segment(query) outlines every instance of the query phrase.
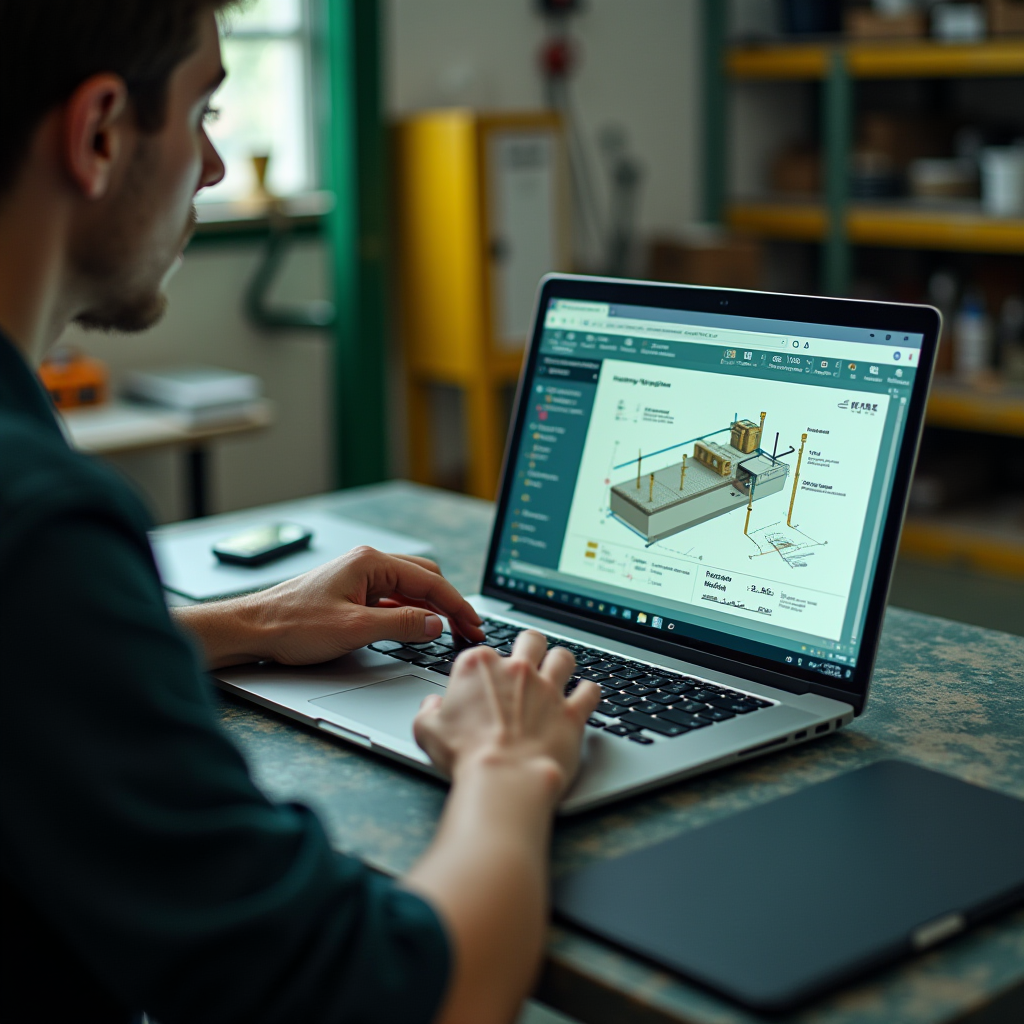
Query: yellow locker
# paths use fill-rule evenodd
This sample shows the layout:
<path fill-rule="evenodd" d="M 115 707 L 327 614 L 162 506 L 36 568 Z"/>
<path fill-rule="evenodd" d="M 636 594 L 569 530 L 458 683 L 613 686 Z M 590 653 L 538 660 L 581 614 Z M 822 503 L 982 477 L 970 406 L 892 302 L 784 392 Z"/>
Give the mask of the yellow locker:
<path fill-rule="evenodd" d="M 463 392 L 468 446 L 466 488 L 472 495 L 494 498 L 507 427 L 501 392 L 518 377 L 538 282 L 544 273 L 571 267 L 567 164 L 561 121 L 553 112 L 484 114 L 462 109 L 425 112 L 398 124 L 396 142 L 396 199 L 400 287 L 400 322 L 408 379 L 410 469 L 414 480 L 432 484 L 432 427 L 429 406 L 429 387 L 440 384 L 457 387 Z"/>

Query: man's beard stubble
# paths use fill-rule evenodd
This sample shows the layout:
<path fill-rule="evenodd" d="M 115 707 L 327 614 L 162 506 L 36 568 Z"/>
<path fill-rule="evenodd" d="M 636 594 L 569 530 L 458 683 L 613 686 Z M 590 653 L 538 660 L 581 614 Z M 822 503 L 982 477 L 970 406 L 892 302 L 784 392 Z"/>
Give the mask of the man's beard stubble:
<path fill-rule="evenodd" d="M 125 333 L 140 333 L 154 326 L 165 314 L 169 302 L 163 288 L 176 268 L 174 263 L 164 267 L 167 255 L 143 249 L 150 225 L 146 220 L 156 198 L 153 188 L 155 148 L 143 142 L 118 196 L 96 220 L 95 227 L 74 246 L 75 270 L 96 289 L 93 304 L 75 317 L 75 323 L 86 329 Z M 194 205 L 178 248 L 173 255 L 175 261 L 194 230 L 197 214 Z"/>

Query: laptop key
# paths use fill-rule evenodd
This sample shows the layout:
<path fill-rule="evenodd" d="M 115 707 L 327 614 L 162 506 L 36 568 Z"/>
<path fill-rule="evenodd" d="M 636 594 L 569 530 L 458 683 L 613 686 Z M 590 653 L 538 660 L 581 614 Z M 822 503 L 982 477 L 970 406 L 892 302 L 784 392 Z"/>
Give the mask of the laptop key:
<path fill-rule="evenodd" d="M 626 736 L 639 731 L 637 727 L 620 723 L 606 727 L 605 731 L 613 735 L 620 736 Z"/>
<path fill-rule="evenodd" d="M 648 697 L 651 702 L 667 706 L 676 703 L 678 700 L 678 696 L 674 694 L 661 692 L 657 692 Z"/>
<path fill-rule="evenodd" d="M 607 672 L 601 671 L 594 668 L 585 668 L 578 673 L 583 678 L 592 680 L 596 682 L 602 682 L 611 678 Z"/>
<path fill-rule="evenodd" d="M 633 681 L 646 673 L 633 668 L 622 668 L 615 671 L 613 674 L 621 678 Z"/>
<path fill-rule="evenodd" d="M 713 722 L 718 722 L 731 719 L 736 716 L 730 712 L 713 707 L 705 707 L 705 709 L 699 712 L 699 716 Z"/>
<path fill-rule="evenodd" d="M 739 714 L 746 714 L 758 709 L 742 701 L 716 697 L 706 702 L 713 706 L 732 715 Z"/>
<path fill-rule="evenodd" d="M 672 709 L 660 711 L 659 715 L 660 719 L 674 723 L 684 727 L 689 730 L 697 729 L 711 725 L 709 721 L 703 718 L 688 714 Z"/>
<path fill-rule="evenodd" d="M 595 667 L 601 670 L 609 672 L 613 672 L 617 669 L 623 667 L 623 663 L 619 661 L 606 659 L 598 662 Z"/>
<path fill-rule="evenodd" d="M 628 707 L 642 702 L 642 698 L 634 695 L 619 692 L 609 695 L 608 700 L 612 703 L 624 707 Z"/>
<path fill-rule="evenodd" d="M 651 715 L 656 715 L 665 709 L 663 706 L 643 699 L 640 703 L 632 706 L 630 710 Z"/>
<path fill-rule="evenodd" d="M 614 676 L 610 676 L 602 681 L 601 685 L 613 688 L 617 690 L 626 690 L 632 685 L 631 681 Z"/>
<path fill-rule="evenodd" d="M 621 716 L 629 709 L 604 701 L 598 705 L 596 710 L 601 714 L 611 718 L 615 718 Z"/>
<path fill-rule="evenodd" d="M 449 676 L 455 665 L 451 662 L 443 661 L 439 661 L 430 666 L 430 670 L 436 672 L 445 676 Z"/>
<path fill-rule="evenodd" d="M 642 745 L 650 745 L 654 743 L 653 739 L 639 732 L 635 732 L 628 735 L 628 738 L 632 741 Z"/>
<path fill-rule="evenodd" d="M 384 640 L 369 645 L 370 649 L 383 654 L 389 654 L 395 651 L 402 649 L 403 644 L 395 641 Z"/>
<path fill-rule="evenodd" d="M 650 686 L 641 684 L 634 682 L 625 688 L 623 692 L 639 696 L 645 696 L 656 691 Z"/>
<path fill-rule="evenodd" d="M 657 688 L 662 682 L 661 678 L 657 676 L 649 674 L 643 674 L 632 681 L 638 685 L 643 685 L 653 689 Z"/>
<path fill-rule="evenodd" d="M 421 652 L 417 652 L 417 657 L 413 658 L 409 663 L 426 668 L 430 668 L 438 664 L 446 664 L 448 663 L 431 655 L 425 654 Z"/>
<path fill-rule="evenodd" d="M 683 713 L 691 715 L 695 715 L 703 711 L 708 709 L 708 705 L 692 701 L 688 696 L 681 701 L 678 701 L 672 705 L 674 709 Z"/>
<path fill-rule="evenodd" d="M 679 736 L 688 730 L 680 724 L 634 711 L 631 711 L 621 717 L 623 722 L 667 736 Z"/>
<path fill-rule="evenodd" d="M 694 688 L 691 684 L 680 682 L 663 683 L 659 688 L 664 693 L 680 696 L 692 691 Z"/>
<path fill-rule="evenodd" d="M 594 717 L 592 717 L 587 720 L 587 725 L 596 728 L 605 728 L 605 723 L 599 719 Z"/>
<path fill-rule="evenodd" d="M 408 662 L 412 662 L 422 656 L 420 651 L 403 648 L 402 649 L 390 652 L 390 656 L 397 659 Z"/>

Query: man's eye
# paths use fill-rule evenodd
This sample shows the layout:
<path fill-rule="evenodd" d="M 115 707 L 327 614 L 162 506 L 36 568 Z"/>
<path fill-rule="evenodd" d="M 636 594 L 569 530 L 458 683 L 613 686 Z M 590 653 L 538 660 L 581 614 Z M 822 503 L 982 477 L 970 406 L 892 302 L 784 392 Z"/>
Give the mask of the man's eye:
<path fill-rule="evenodd" d="M 214 123 L 219 120 L 221 113 L 220 108 L 214 107 L 207 105 L 204 109 L 202 117 L 203 122 L 207 124 Z"/>

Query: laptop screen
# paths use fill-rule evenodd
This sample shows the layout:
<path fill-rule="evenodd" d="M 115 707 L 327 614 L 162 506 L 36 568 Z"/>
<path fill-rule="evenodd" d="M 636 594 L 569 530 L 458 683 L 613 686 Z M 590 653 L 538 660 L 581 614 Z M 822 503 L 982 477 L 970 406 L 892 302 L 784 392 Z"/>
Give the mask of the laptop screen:
<path fill-rule="evenodd" d="M 668 638 L 692 638 L 831 678 L 839 686 L 854 673 L 924 335 L 882 330 L 551 298 L 542 312 L 542 332 L 524 391 L 521 426 L 489 577 L 490 585 Z"/>

